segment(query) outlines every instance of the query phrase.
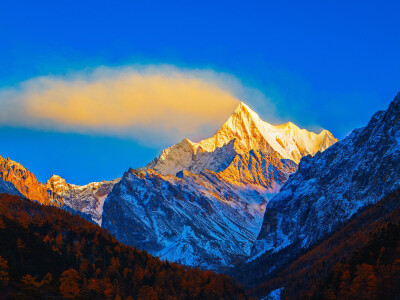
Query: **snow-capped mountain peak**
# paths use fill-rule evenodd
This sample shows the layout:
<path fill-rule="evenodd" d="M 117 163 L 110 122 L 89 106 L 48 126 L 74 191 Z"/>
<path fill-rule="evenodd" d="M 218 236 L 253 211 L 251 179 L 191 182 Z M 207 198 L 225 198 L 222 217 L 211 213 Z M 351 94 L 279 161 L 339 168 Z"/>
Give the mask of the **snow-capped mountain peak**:
<path fill-rule="evenodd" d="M 319 134 L 302 129 L 290 122 L 280 125 L 273 125 L 262 120 L 257 113 L 250 109 L 245 103 L 241 102 L 234 112 L 213 137 L 199 143 L 203 148 L 209 151 L 221 146 L 231 139 L 236 138 L 236 143 L 235 148 L 238 153 L 245 153 L 251 150 L 260 150 L 268 153 L 275 152 L 283 158 L 292 160 L 298 163 L 302 157 L 309 154 L 313 155 L 319 151 L 322 151 L 337 141 L 329 131 L 324 130 Z"/>
<path fill-rule="evenodd" d="M 275 155 L 279 159 L 289 159 L 298 163 L 302 157 L 309 154 L 313 155 L 319 151 L 323 151 L 338 140 L 328 131 L 324 130 L 319 134 L 302 129 L 290 122 L 280 125 L 272 125 L 262 120 L 257 113 L 252 110 L 243 102 L 241 102 L 220 129 L 211 137 L 196 143 L 186 139 L 175 145 L 162 151 L 161 155 L 145 167 L 145 169 L 152 169 L 163 174 L 176 174 L 185 169 L 195 173 L 199 173 L 205 169 L 216 171 L 215 166 L 211 166 L 203 161 L 212 161 L 216 158 L 214 153 L 218 148 L 219 156 L 223 155 L 224 149 L 229 151 L 229 155 L 225 155 L 226 159 L 230 158 L 233 159 L 231 147 L 224 147 L 234 140 L 233 149 L 236 154 L 243 154 L 253 150 Z"/>

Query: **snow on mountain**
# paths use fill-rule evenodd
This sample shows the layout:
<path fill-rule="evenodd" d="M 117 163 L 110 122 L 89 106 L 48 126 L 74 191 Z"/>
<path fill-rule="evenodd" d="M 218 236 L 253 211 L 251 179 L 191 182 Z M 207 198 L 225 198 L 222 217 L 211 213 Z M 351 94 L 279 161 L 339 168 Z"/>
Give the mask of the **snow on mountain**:
<path fill-rule="evenodd" d="M 236 156 L 237 152 L 234 148 L 235 141 L 233 140 L 212 151 L 205 151 L 199 144 L 192 142 L 188 139 L 184 139 L 179 143 L 162 151 L 162 154 L 147 165 L 143 170 L 152 169 L 164 175 L 170 174 L 175 175 L 184 169 L 197 174 L 206 169 L 218 172 L 219 171 L 227 167 L 232 159 Z"/>
<path fill-rule="evenodd" d="M 329 132 L 323 131 L 318 135 L 299 128 L 291 123 L 278 126 L 274 126 L 262 121 L 257 114 L 241 103 L 225 124 L 212 138 L 195 143 L 187 139 L 163 151 L 161 155 L 141 170 L 131 170 L 127 172 L 106 199 L 103 210 L 103 226 L 124 243 L 144 249 L 161 258 L 187 265 L 216 269 L 232 266 L 238 259 L 248 256 L 259 230 L 266 206 L 270 198 L 278 193 L 280 188 L 290 175 L 297 170 L 296 162 L 303 155 L 322 151 L 337 140 Z"/>
<path fill-rule="evenodd" d="M 281 125 L 275 126 L 261 120 L 259 116 L 246 105 L 242 102 L 238 106 L 234 112 L 213 137 L 196 143 L 186 139 L 178 144 L 164 150 L 161 155 L 145 167 L 145 169 L 152 169 L 164 175 L 169 174 L 174 175 L 180 171 L 185 170 L 189 170 L 194 173 L 199 173 L 205 169 L 219 171 L 220 162 L 230 161 L 235 154 L 241 154 L 249 152 L 251 150 L 259 150 L 265 153 L 270 153 L 279 158 L 289 159 L 298 163 L 301 157 L 309 154 L 314 155 L 319 151 L 323 151 L 337 141 L 329 131 L 325 130 L 318 134 L 301 129 L 291 122 Z M 224 145 L 234 144 L 225 148 Z M 218 163 L 212 164 L 216 159 Z M 216 149 L 221 150 L 216 154 Z"/>
<path fill-rule="evenodd" d="M 290 161 L 283 161 L 257 151 L 251 151 L 250 153 L 236 157 L 226 170 L 218 173 L 206 170 L 197 175 L 185 170 L 176 175 L 162 175 L 152 170 L 129 170 L 108 196 L 104 205 L 102 227 L 111 232 L 121 242 L 144 249 L 161 258 L 187 265 L 216 269 L 232 265 L 237 259 L 249 255 L 251 247 L 259 231 L 265 207 L 270 197 L 278 192 L 279 188 L 291 173 L 296 170 L 296 164 Z"/>
<path fill-rule="evenodd" d="M 392 191 L 400 188 L 400 92 L 391 103 L 386 111 L 377 112 L 371 119 L 366 127 L 354 130 L 351 134 L 322 153 L 317 153 L 314 157 L 308 156 L 303 158 L 300 162 L 298 172 L 289 178 L 280 191 L 269 203 L 265 213 L 262 229 L 252 250 L 252 259 L 257 266 L 257 257 L 274 252 L 278 252 L 288 246 L 306 248 L 327 234 L 334 230 L 342 223 L 346 221 L 360 209 L 379 200 Z M 271 270 L 263 270 L 264 273 Z"/>
<path fill-rule="evenodd" d="M 120 179 L 115 179 L 111 181 L 94 182 L 81 186 L 67 183 L 64 179 L 57 175 L 53 175 L 47 182 L 46 185 L 48 188 L 62 197 L 65 205 L 76 211 L 89 215 L 93 221 L 101 226 L 103 207 L 104 202 L 107 196 L 111 191 L 113 187 Z"/>
<path fill-rule="evenodd" d="M 111 191 L 114 185 L 119 179 L 110 181 L 94 182 L 83 186 L 68 184 L 64 179 L 57 175 L 53 175 L 45 184 L 38 182 L 34 174 L 20 164 L 7 158 L 6 160 L 0 156 L 0 179 L 6 181 L 1 185 L 12 193 L 12 189 L 7 183 L 11 183 L 22 195 L 31 200 L 37 201 L 45 205 L 52 205 L 60 207 L 70 207 L 72 210 L 89 215 L 93 221 L 101 225 L 102 208 L 106 197 Z"/>

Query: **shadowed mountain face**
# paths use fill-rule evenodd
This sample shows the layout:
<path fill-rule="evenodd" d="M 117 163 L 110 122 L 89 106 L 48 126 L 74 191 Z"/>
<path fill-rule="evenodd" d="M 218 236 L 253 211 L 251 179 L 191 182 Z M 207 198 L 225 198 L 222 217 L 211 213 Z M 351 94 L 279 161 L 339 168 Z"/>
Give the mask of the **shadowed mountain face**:
<path fill-rule="evenodd" d="M 22 195 L 15 187 L 11 182 L 5 181 L 1 179 L 0 180 L 0 194 L 7 194 L 15 196 L 22 196 Z"/>
<path fill-rule="evenodd" d="M 295 161 L 304 154 L 314 154 L 337 141 L 329 132 L 323 131 L 319 135 L 300 129 L 292 123 L 279 126 L 273 126 L 263 121 L 242 102 L 228 120 L 212 138 L 196 143 L 186 139 L 180 143 L 163 151 L 161 155 L 142 170 L 131 170 L 126 173 L 107 198 L 104 205 L 102 226 L 107 229 L 121 241 L 130 245 L 134 245 L 162 258 L 188 265 L 219 269 L 231 266 L 238 260 L 249 255 L 251 247 L 259 231 L 266 206 L 270 198 L 278 193 L 281 186 L 297 168 Z"/>
<path fill-rule="evenodd" d="M 337 230 L 301 253 L 296 259 L 289 259 L 296 251 L 295 247 L 289 246 L 285 250 L 260 257 L 252 264 L 237 265 L 234 271 L 235 275 L 252 287 L 250 294 L 261 298 L 279 292 L 282 299 L 329 299 L 326 289 L 331 289 L 338 299 L 395 299 L 395 295 L 399 295 L 400 271 L 400 265 L 395 260 L 400 258 L 400 245 L 398 241 L 400 236 L 399 224 L 400 218 L 400 190 L 396 190 L 375 204 L 366 207 L 352 217 Z M 278 261 L 286 267 L 269 274 L 262 274 L 268 267 L 275 265 Z M 396 236 L 390 235 L 378 236 L 383 232 L 388 233 L 386 229 L 398 227 Z M 370 271 L 364 273 L 366 266 Z M 341 276 L 349 271 L 348 275 Z"/>
<path fill-rule="evenodd" d="M 285 247 L 306 248 L 311 245 L 346 221 L 361 208 L 374 203 L 396 189 L 400 189 L 400 92 L 391 103 L 387 110 L 378 112 L 373 116 L 366 127 L 354 130 L 351 134 L 322 153 L 318 153 L 313 157 L 304 157 L 300 162 L 298 172 L 289 179 L 282 188 L 279 194 L 270 201 L 265 213 L 262 229 L 252 250 L 252 264 L 257 266 L 257 261 L 272 253 L 282 251 Z M 262 272 L 266 274 L 272 271 L 279 263 L 274 265 L 256 267 Z"/>

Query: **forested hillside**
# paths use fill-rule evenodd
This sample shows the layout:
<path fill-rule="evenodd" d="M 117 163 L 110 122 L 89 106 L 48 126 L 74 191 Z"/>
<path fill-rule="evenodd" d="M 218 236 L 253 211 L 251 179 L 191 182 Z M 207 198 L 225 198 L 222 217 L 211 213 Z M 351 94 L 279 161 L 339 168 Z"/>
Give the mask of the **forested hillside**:
<path fill-rule="evenodd" d="M 121 244 L 105 230 L 82 219 L 78 216 L 70 214 L 55 207 L 46 206 L 6 194 L 0 194 L 0 299 L 57 299 L 61 297 L 83 299 L 240 299 L 244 298 L 242 289 L 227 276 L 191 268 L 186 268 L 173 263 L 163 262 L 142 251 Z"/>
<path fill-rule="evenodd" d="M 276 270 L 263 282 L 252 289 L 252 295 L 262 295 L 269 291 L 283 287 L 282 299 L 290 299 L 329 298 L 328 293 L 334 300 L 332 293 L 340 299 L 346 299 L 339 296 L 341 280 L 346 278 L 345 282 L 348 289 L 353 291 L 351 295 L 357 298 L 365 294 L 367 298 L 374 295 L 387 297 L 392 296 L 400 284 L 399 277 L 395 277 L 400 251 L 397 246 L 400 240 L 399 229 L 400 215 L 400 190 L 396 190 L 374 205 L 364 209 L 343 225 L 340 229 L 316 244 L 300 255 L 296 260 L 280 270 Z M 291 251 L 290 247 L 279 255 L 271 255 L 270 259 L 285 259 L 285 253 Z M 376 285 L 368 294 L 364 291 L 368 290 L 367 286 L 374 280 Z M 391 290 L 383 291 L 385 284 L 391 285 Z M 360 280 L 369 278 L 370 282 Z M 388 282 L 387 274 L 391 274 Z M 362 274 L 363 277 L 356 277 Z"/>
<path fill-rule="evenodd" d="M 388 223 L 379 230 L 371 234 L 368 244 L 360 249 L 356 249 L 351 255 L 343 259 L 335 265 L 327 280 L 319 286 L 312 299 L 398 299 L 400 292 L 400 224 Z"/>

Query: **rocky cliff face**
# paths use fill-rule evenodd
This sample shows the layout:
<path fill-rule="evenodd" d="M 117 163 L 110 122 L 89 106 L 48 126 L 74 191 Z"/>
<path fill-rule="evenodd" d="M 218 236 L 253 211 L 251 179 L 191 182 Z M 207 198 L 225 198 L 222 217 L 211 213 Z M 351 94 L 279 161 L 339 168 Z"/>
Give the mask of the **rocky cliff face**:
<path fill-rule="evenodd" d="M 259 116 L 245 104 L 241 103 L 214 136 L 208 139 L 195 143 L 187 139 L 184 140 L 178 144 L 164 150 L 161 155 L 145 167 L 145 169 L 152 169 L 164 175 L 169 174 L 174 175 L 183 170 L 189 170 L 194 173 L 199 173 L 205 169 L 216 171 L 220 171 L 224 169 L 220 165 L 226 166 L 236 154 L 243 154 L 247 153 L 251 150 L 259 151 L 270 154 L 279 159 L 289 159 L 298 163 L 301 157 L 309 154 L 313 155 L 319 151 L 323 151 L 333 144 L 337 141 L 329 131 L 325 130 L 318 134 L 301 129 L 291 122 L 281 125 L 275 126 L 261 120 Z"/>
<path fill-rule="evenodd" d="M 62 198 L 56 193 L 50 189 L 47 188 L 47 186 L 37 181 L 36 176 L 31 172 L 20 164 L 9 159 L 10 158 L 5 159 L 0 156 L 0 178 L 11 183 L 27 198 L 31 200 L 34 200 L 46 205 L 54 205 L 62 208 L 64 202 Z"/>
<path fill-rule="evenodd" d="M 94 182 L 83 186 L 68 184 L 61 176 L 54 175 L 44 184 L 37 181 L 36 176 L 26 168 L 20 164 L 9 159 L 5 159 L 0 156 L 0 177 L 6 182 L 10 183 L 22 194 L 28 199 L 40 202 L 41 204 L 62 207 L 67 206 L 73 210 L 89 215 L 93 221 L 101 225 L 102 210 L 105 199 L 119 179 L 111 181 Z M 4 189 L 9 186 L 5 182 Z"/>
<path fill-rule="evenodd" d="M 192 142 L 188 139 L 184 139 L 179 143 L 162 151 L 162 154 L 151 162 L 144 168 L 141 170 L 146 170 L 151 169 L 164 175 L 170 174 L 171 175 L 175 175 L 181 171 L 186 170 L 197 174 L 206 169 L 217 172 L 222 170 L 228 166 L 237 153 L 234 147 L 235 143 L 235 139 L 212 151 L 205 151 L 199 144 Z"/>
<path fill-rule="evenodd" d="M 254 246 L 252 252 L 253 259 L 273 252 L 277 252 L 288 246 L 297 245 L 304 248 L 309 246 L 347 220 L 361 208 L 374 203 L 392 191 L 400 188 L 400 92 L 389 106 L 388 110 L 379 112 L 374 115 L 366 127 L 354 130 L 351 134 L 322 153 L 317 153 L 314 157 L 308 156 L 302 159 L 297 173 L 289 178 L 278 195 L 273 198 L 269 203 L 265 213 L 262 229 Z"/>
<path fill-rule="evenodd" d="M 94 182 L 81 186 L 66 183 L 64 179 L 57 175 L 53 175 L 47 182 L 46 185 L 49 189 L 61 196 L 64 201 L 64 204 L 74 210 L 90 216 L 92 220 L 101 226 L 102 219 L 103 205 L 106 198 L 111 191 L 113 187 L 119 180 L 119 178 L 111 181 Z"/>
<path fill-rule="evenodd" d="M 131 170 L 126 173 L 107 198 L 104 205 L 102 226 L 124 243 L 144 249 L 161 258 L 188 265 L 214 269 L 230 266 L 241 257 L 249 255 L 251 247 L 259 231 L 265 206 L 271 196 L 275 194 L 291 172 L 296 171 L 296 166 L 293 162 L 281 161 L 259 152 L 252 152 L 246 155 L 238 155 L 223 173 L 205 170 L 198 175 L 185 170 L 176 175 L 163 175 L 151 170 L 145 171 Z"/>

